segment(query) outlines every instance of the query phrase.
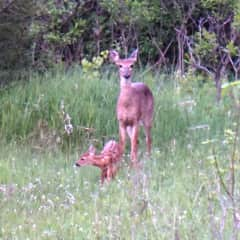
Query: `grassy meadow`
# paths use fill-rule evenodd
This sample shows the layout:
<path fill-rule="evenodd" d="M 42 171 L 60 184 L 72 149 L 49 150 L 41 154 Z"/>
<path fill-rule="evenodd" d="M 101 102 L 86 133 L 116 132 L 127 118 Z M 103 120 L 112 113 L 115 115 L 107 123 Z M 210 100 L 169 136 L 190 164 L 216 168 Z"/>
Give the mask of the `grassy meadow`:
<path fill-rule="evenodd" d="M 237 239 L 237 231 L 240 226 L 240 213 L 237 205 L 240 196 L 239 185 L 239 145 L 238 130 L 239 112 L 227 94 L 218 105 L 215 100 L 215 89 L 212 83 L 204 83 L 195 76 L 188 76 L 181 78 L 175 74 L 156 73 L 140 71 L 135 72 L 134 80 L 146 82 L 152 90 L 155 99 L 154 126 L 152 130 L 153 138 L 153 146 L 151 158 L 146 156 L 143 130 L 140 135 L 139 150 L 139 159 L 143 168 L 139 170 L 130 169 L 129 144 L 126 150 L 119 172 L 114 181 L 103 185 L 99 183 L 100 171 L 93 167 L 75 168 L 74 163 L 80 154 L 86 150 L 91 143 L 100 151 L 107 139 L 118 139 L 118 126 L 115 115 L 115 107 L 119 88 L 118 75 L 111 69 L 106 69 L 101 73 L 86 73 L 78 67 L 74 67 L 66 72 L 62 69 L 42 75 L 33 74 L 28 82 L 16 83 L 12 86 L 0 91 L 0 239 L 126 239 L 138 240 L 143 239 Z M 60 108 L 61 104 L 70 116 L 74 132 L 68 136 L 64 131 L 64 119 Z"/>

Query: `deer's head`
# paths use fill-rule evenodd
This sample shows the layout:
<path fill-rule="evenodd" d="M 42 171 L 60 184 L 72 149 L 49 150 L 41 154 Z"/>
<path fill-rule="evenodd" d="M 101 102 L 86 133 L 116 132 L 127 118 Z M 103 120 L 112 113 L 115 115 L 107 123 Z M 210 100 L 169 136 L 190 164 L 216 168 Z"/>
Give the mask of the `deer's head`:
<path fill-rule="evenodd" d="M 132 54 L 127 58 L 121 59 L 118 52 L 114 50 L 111 50 L 109 53 L 110 60 L 116 64 L 118 66 L 120 79 L 121 81 L 121 85 L 124 84 L 131 82 L 133 69 L 133 66 L 137 59 L 138 51 L 138 49 L 137 49 L 132 52 Z"/>
<path fill-rule="evenodd" d="M 83 153 L 79 159 L 79 160 L 76 161 L 75 165 L 79 167 L 88 165 L 92 165 L 93 164 L 92 160 L 95 154 L 96 150 L 94 147 L 94 146 L 91 145 L 88 150 L 87 152 Z"/>

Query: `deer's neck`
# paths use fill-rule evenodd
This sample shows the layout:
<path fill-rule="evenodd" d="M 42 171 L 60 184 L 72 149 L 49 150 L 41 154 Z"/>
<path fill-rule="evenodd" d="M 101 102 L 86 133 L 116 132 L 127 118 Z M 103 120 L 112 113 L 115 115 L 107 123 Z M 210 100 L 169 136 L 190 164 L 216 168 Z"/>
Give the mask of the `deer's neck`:
<path fill-rule="evenodd" d="M 122 88 L 126 86 L 131 86 L 131 82 L 132 84 L 131 79 L 132 78 L 127 79 L 123 77 L 120 77 L 120 87 Z"/>

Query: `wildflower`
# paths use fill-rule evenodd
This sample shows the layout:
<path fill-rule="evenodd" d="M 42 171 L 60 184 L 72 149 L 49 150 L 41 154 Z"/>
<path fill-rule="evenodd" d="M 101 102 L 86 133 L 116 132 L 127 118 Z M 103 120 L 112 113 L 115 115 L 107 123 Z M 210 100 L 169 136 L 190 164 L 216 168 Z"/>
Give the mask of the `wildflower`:
<path fill-rule="evenodd" d="M 71 123 L 71 119 L 68 113 L 67 112 L 64 120 L 65 124 L 64 128 L 66 133 L 69 135 L 73 132 L 73 127 Z"/>
<path fill-rule="evenodd" d="M 240 229 L 240 213 L 239 212 L 235 212 L 234 216 L 235 214 L 234 219 L 235 225 L 237 229 Z"/>
<path fill-rule="evenodd" d="M 72 134 L 73 130 L 73 125 L 71 123 L 71 119 L 70 115 L 66 112 L 65 111 L 64 101 L 62 100 L 60 104 L 61 114 L 62 112 L 64 124 L 64 129 L 67 134 L 68 135 Z"/>
<path fill-rule="evenodd" d="M 72 193 L 71 193 L 67 191 L 66 190 L 66 195 L 68 203 L 72 205 L 75 203 L 75 198 Z"/>

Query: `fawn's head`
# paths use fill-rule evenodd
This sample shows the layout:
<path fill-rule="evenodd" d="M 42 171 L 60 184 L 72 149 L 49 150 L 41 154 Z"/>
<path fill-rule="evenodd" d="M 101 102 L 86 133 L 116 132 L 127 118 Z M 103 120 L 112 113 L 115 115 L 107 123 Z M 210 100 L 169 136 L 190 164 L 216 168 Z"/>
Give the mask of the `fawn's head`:
<path fill-rule="evenodd" d="M 96 150 L 92 145 L 91 145 L 88 150 L 88 151 L 82 154 L 78 161 L 76 161 L 75 165 L 79 167 L 89 165 L 93 164 L 92 163 L 92 159 L 95 154 Z"/>
<path fill-rule="evenodd" d="M 129 58 L 121 59 L 118 52 L 114 50 L 111 50 L 109 54 L 110 59 L 118 66 L 120 79 L 121 81 L 121 85 L 125 83 L 131 82 L 132 74 L 133 70 L 133 66 L 137 59 L 138 49 L 137 49 L 133 51 Z"/>

